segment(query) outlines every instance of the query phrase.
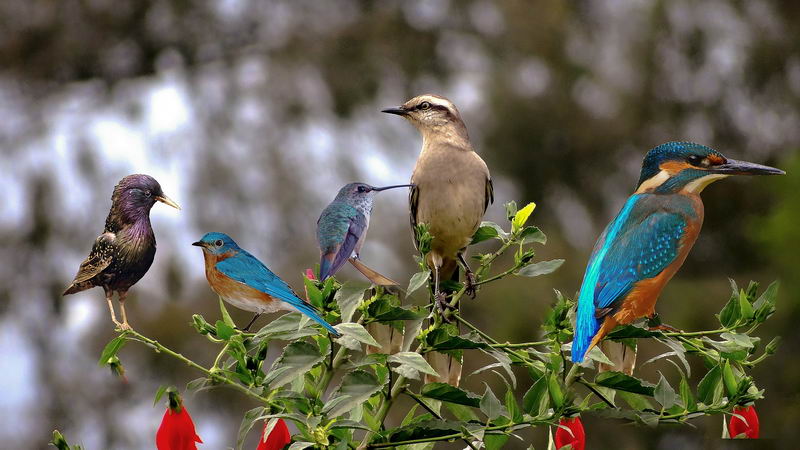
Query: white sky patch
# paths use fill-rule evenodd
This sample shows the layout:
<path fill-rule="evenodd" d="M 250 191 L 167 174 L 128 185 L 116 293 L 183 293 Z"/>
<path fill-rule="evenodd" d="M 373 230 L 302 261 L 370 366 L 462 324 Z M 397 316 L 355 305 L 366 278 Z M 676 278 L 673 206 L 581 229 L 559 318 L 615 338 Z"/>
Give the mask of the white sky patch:
<path fill-rule="evenodd" d="M 73 335 L 85 333 L 91 324 L 98 322 L 101 311 L 99 307 L 100 303 L 97 298 L 99 289 L 87 291 L 93 295 L 76 296 L 75 299 L 65 303 L 66 313 L 66 319 L 64 323 L 69 334 Z"/>
<path fill-rule="evenodd" d="M 28 429 L 34 424 L 30 419 L 31 412 L 30 405 L 36 405 L 36 394 L 33 381 L 36 377 L 35 368 L 35 362 L 32 357 L 35 352 L 24 338 L 23 330 L 12 320 L 7 320 L 0 323 L 0 363 L 0 386 L 3 386 L 3 395 L 0 395 L 0 414 L 4 418 L 0 423 L 0 435 L 8 436 L 13 435 L 24 435 L 32 430 Z"/>
<path fill-rule="evenodd" d="M 168 83 L 167 85 L 154 88 L 150 93 L 146 105 L 147 110 L 146 121 L 148 131 L 154 134 L 167 133 L 176 131 L 189 123 L 190 115 L 185 95 L 178 90 L 173 83 Z"/>
<path fill-rule="evenodd" d="M 103 115 L 91 125 L 91 133 L 96 140 L 101 151 L 108 159 L 107 161 L 119 162 L 132 167 L 141 168 L 148 166 L 147 156 L 148 146 L 142 135 L 133 124 L 127 123 L 113 115 Z"/>

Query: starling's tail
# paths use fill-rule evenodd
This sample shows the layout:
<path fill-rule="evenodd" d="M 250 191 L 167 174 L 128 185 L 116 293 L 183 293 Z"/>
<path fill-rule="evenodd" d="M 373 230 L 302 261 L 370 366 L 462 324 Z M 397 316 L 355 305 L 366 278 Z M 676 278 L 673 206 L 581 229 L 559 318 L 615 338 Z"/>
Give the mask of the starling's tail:
<path fill-rule="evenodd" d="M 332 334 L 336 337 L 340 337 L 341 335 L 338 331 L 331 326 L 328 322 L 321 317 L 313 306 L 305 302 L 301 302 L 303 303 L 297 304 L 292 303 L 292 306 L 302 313 L 306 315 L 324 327 Z"/>
<path fill-rule="evenodd" d="M 66 289 L 61 295 L 68 295 L 77 293 L 88 289 L 95 286 L 85 280 L 84 282 L 74 282 L 69 286 Z"/>
<path fill-rule="evenodd" d="M 359 260 L 350 257 L 349 261 L 352 265 L 368 279 L 374 284 L 380 286 L 399 286 L 398 283 L 386 277 L 374 270 L 367 266 Z"/>

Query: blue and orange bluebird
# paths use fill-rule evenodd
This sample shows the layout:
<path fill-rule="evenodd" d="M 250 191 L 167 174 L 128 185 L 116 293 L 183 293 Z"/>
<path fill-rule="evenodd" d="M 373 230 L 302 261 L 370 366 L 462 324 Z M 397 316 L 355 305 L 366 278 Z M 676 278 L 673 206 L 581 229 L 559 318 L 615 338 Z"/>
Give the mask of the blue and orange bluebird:
<path fill-rule="evenodd" d="M 205 234 L 202 239 L 191 244 L 203 248 L 207 280 L 210 286 L 222 299 L 238 308 L 256 313 L 252 323 L 261 313 L 270 313 L 284 310 L 301 312 L 323 326 L 332 334 L 337 337 L 341 334 L 322 318 L 311 304 L 301 299 L 285 282 L 272 272 L 260 261 L 245 250 L 239 247 L 233 239 L 224 233 L 212 232 Z"/>
<path fill-rule="evenodd" d="M 609 224 L 596 243 L 587 267 L 579 295 L 572 352 L 572 362 L 582 362 L 586 353 L 599 342 L 618 324 L 628 324 L 640 318 L 653 315 L 656 302 L 663 288 L 682 265 L 699 234 L 704 216 L 704 208 L 699 193 L 712 182 L 733 175 L 777 175 L 785 173 L 777 168 L 728 159 L 713 149 L 694 143 L 670 142 L 651 149 L 645 157 L 637 190 L 627 201 L 615 219 Z"/>

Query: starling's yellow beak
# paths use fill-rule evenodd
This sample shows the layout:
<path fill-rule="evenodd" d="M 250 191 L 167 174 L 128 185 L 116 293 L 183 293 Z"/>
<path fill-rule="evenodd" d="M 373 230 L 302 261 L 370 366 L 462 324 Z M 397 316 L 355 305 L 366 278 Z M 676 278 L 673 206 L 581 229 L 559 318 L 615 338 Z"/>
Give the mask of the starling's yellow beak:
<path fill-rule="evenodd" d="M 181 210 L 180 206 L 174 201 L 165 195 L 163 194 L 162 194 L 155 197 L 155 200 L 159 202 L 163 203 L 176 209 Z"/>

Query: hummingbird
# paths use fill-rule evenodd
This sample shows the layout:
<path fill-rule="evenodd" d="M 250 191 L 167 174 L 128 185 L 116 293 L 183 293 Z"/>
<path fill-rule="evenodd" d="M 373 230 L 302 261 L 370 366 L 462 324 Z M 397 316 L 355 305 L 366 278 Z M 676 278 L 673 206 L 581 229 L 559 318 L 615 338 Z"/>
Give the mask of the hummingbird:
<path fill-rule="evenodd" d="M 358 261 L 361 248 L 366 237 L 373 205 L 375 193 L 385 190 L 404 187 L 414 187 L 410 184 L 395 185 L 380 187 L 375 187 L 365 183 L 356 182 L 348 184 L 341 188 L 335 198 L 322 212 L 317 222 L 317 238 L 321 254 L 320 265 L 320 282 L 334 275 L 342 266 L 348 260 L 369 279 L 377 284 L 384 285 L 393 285 L 397 284 L 367 267 Z"/>
<path fill-rule="evenodd" d="M 134 174 L 124 177 L 115 187 L 111 198 L 112 205 L 106 220 L 103 233 L 97 237 L 89 255 L 81 264 L 79 270 L 71 284 L 61 295 L 69 295 L 99 286 L 104 289 L 112 320 L 120 329 L 130 329 L 124 305 L 128 290 L 145 275 L 153 262 L 156 250 L 156 242 L 149 216 L 150 210 L 157 201 L 180 210 L 179 205 L 164 194 L 160 185 L 154 178 L 143 174 Z M 114 291 L 118 293 L 122 322 L 117 321 L 112 300 Z"/>

